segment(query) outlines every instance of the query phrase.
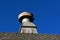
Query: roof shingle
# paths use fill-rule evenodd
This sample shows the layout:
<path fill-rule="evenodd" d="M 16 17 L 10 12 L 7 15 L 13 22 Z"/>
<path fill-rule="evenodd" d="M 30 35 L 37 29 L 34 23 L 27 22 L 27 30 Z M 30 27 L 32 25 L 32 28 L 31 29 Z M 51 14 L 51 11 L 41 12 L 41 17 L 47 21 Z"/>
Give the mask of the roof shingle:
<path fill-rule="evenodd" d="M 29 34 L 25 33 L 27 34 L 23 33 L 0 33 L 0 40 L 60 40 L 60 35 L 55 35 L 51 34 L 47 35 L 49 34 Z"/>

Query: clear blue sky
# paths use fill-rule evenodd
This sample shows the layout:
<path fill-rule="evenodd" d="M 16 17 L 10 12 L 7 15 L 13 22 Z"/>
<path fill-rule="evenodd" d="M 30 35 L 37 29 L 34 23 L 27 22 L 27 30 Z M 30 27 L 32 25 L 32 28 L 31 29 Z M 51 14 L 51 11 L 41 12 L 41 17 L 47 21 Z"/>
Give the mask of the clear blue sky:
<path fill-rule="evenodd" d="M 34 14 L 34 18 L 35 18 L 34 22 L 37 26 L 37 29 L 38 33 L 49 34 L 60 34 L 60 1 L 58 0 L 0 0 L 0 32 L 18 32 L 19 29 L 21 24 L 19 23 L 18 18 L 18 14 L 24 11 L 28 11 L 33 13 Z"/>

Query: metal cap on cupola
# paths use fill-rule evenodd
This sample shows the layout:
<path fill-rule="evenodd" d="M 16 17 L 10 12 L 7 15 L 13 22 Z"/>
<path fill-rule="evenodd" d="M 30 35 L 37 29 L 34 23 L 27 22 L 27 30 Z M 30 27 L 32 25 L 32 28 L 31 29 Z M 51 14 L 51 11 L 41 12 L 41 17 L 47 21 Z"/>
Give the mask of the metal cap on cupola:
<path fill-rule="evenodd" d="M 34 18 L 33 19 L 33 14 L 29 12 L 22 12 L 20 15 L 19 13 L 18 20 L 21 22 L 21 24 L 24 18 L 28 18 L 30 22 L 33 22 Z M 28 21 L 28 20 L 27 19 L 27 21 Z"/>

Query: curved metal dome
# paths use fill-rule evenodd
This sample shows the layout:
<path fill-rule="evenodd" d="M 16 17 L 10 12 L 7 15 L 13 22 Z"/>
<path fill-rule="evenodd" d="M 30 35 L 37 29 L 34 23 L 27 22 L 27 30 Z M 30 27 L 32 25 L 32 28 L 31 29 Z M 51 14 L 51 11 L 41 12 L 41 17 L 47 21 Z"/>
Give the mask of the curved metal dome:
<path fill-rule="evenodd" d="M 34 18 L 33 19 L 33 14 L 29 12 L 23 12 L 19 14 L 18 17 L 18 19 L 21 23 L 23 19 L 26 18 L 30 19 L 31 22 L 33 22 Z"/>

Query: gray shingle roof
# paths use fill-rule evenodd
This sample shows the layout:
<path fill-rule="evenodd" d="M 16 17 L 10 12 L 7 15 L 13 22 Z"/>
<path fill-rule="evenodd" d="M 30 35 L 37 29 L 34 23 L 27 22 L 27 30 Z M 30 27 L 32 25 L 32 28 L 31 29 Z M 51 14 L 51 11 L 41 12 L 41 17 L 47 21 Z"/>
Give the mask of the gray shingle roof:
<path fill-rule="evenodd" d="M 18 33 L 0 33 L 0 40 L 60 40 L 60 35 L 48 34 L 50 35 L 46 34 L 30 34 Z"/>

